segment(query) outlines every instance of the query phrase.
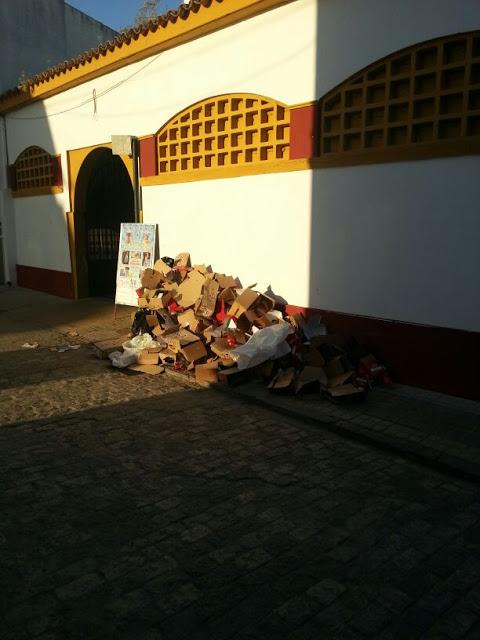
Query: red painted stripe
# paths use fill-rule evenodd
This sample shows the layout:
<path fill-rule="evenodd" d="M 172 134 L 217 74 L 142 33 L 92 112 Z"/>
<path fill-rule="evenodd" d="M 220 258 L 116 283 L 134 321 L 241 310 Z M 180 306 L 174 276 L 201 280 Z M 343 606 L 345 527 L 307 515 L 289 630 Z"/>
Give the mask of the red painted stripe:
<path fill-rule="evenodd" d="M 316 155 L 316 146 L 318 115 L 318 104 L 291 109 L 290 114 L 290 159 L 298 159 L 311 158 Z"/>
<path fill-rule="evenodd" d="M 140 140 L 140 173 L 141 177 L 145 177 L 157 175 L 157 148 L 155 135 Z"/>
<path fill-rule="evenodd" d="M 16 264 L 17 280 L 17 285 L 23 287 L 66 298 L 73 299 L 74 295 L 73 277 L 71 273 L 21 265 Z"/>
<path fill-rule="evenodd" d="M 301 313 L 307 317 L 320 314 L 329 330 L 347 336 L 354 336 L 368 347 L 381 363 L 386 365 L 392 378 L 399 383 L 411 385 L 472 399 L 480 401 L 480 333 L 447 328 L 395 321 L 391 321 L 324 310 L 287 306 L 287 313 Z"/>

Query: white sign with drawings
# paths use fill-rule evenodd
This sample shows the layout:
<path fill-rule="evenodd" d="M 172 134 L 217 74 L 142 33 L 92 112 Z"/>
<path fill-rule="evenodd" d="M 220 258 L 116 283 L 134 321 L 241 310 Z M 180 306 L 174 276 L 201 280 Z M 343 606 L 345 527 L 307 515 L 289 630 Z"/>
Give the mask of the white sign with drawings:
<path fill-rule="evenodd" d="M 137 291 L 141 286 L 141 272 L 147 268 L 152 268 L 155 257 L 155 241 L 156 225 L 136 223 L 122 223 L 121 226 L 117 268 L 115 304 L 137 306 L 138 299 Z"/>

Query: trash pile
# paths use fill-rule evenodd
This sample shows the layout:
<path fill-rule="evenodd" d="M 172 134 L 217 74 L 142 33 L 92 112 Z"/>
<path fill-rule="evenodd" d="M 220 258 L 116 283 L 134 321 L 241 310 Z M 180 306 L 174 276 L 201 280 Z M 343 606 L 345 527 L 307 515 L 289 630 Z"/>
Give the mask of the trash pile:
<path fill-rule="evenodd" d="M 321 393 L 333 401 L 364 398 L 373 382 L 388 383 L 389 379 L 386 371 L 367 350 L 354 339 L 329 333 L 318 315 L 307 320 L 301 315 L 287 315 L 285 304 L 272 295 L 255 291 L 254 285 L 243 289 L 238 278 L 217 273 L 205 265 L 191 265 L 190 254 L 182 253 L 174 259 L 164 257 L 142 273 L 142 288 L 137 290 L 139 310 L 134 314 L 130 340 L 120 346 L 114 343 L 98 343 L 95 348 L 99 357 L 109 357 L 113 366 L 155 375 L 163 372 L 165 367 L 193 374 L 199 383 L 220 383 L 232 385 L 257 376 L 266 382 L 271 392 L 298 394 L 309 392 Z"/>

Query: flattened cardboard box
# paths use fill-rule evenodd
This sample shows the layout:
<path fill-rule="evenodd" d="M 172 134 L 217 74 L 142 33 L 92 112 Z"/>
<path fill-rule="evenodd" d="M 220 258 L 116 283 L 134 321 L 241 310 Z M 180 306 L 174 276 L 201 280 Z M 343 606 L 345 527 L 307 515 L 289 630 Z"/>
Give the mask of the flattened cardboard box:
<path fill-rule="evenodd" d="M 128 367 L 128 369 L 139 372 L 145 373 L 151 375 L 157 375 L 164 372 L 164 368 L 160 366 L 156 365 L 149 365 L 133 364 Z"/>
<path fill-rule="evenodd" d="M 208 363 L 195 366 L 195 375 L 197 382 L 203 382 L 214 383 L 218 382 L 218 361 Z"/>
<path fill-rule="evenodd" d="M 177 331 L 162 335 L 162 339 L 166 342 L 170 349 L 176 353 L 178 353 L 185 346 L 193 342 L 200 341 L 199 337 L 185 329 L 182 328 Z"/>
<path fill-rule="evenodd" d="M 238 285 L 236 279 L 231 276 L 227 276 L 223 274 L 215 273 L 215 279 L 218 283 L 221 289 L 232 288 L 236 288 Z"/>
<path fill-rule="evenodd" d="M 181 352 L 184 356 L 188 362 L 195 362 L 207 356 L 207 352 L 203 343 L 199 340 L 195 341 L 181 348 Z"/>
<path fill-rule="evenodd" d="M 175 301 L 182 307 L 186 308 L 194 305 L 201 295 L 202 289 L 206 279 L 202 274 L 194 270 L 189 273 L 187 278 L 179 285 L 174 297 Z"/>
<path fill-rule="evenodd" d="M 138 353 L 137 364 L 142 365 L 157 365 L 158 363 L 159 357 L 158 353 L 149 353 L 147 349 Z"/>
<path fill-rule="evenodd" d="M 196 307 L 195 311 L 197 315 L 206 318 L 211 318 L 215 312 L 219 290 L 219 284 L 214 280 L 207 279 L 205 282 L 202 289 L 202 297 Z"/>
<path fill-rule="evenodd" d="M 141 283 L 143 288 L 150 289 L 157 289 L 160 285 L 163 280 L 162 274 L 147 267 L 142 273 L 141 278 Z"/>

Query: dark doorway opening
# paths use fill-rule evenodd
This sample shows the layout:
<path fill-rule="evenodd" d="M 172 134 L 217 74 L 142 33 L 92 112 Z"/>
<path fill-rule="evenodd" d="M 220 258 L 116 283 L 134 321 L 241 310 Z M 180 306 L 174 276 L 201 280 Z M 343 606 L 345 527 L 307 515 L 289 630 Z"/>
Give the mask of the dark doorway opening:
<path fill-rule="evenodd" d="M 78 291 L 80 297 L 89 296 L 98 296 L 113 297 L 115 289 L 119 236 L 121 222 L 134 222 L 134 200 L 132 183 L 126 167 L 120 157 L 112 155 L 111 149 L 102 147 L 93 150 L 85 160 L 80 170 L 75 191 L 75 217 L 77 257 Z"/>

